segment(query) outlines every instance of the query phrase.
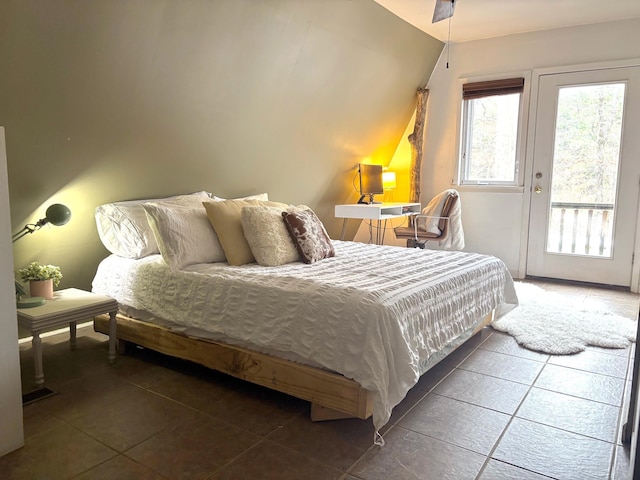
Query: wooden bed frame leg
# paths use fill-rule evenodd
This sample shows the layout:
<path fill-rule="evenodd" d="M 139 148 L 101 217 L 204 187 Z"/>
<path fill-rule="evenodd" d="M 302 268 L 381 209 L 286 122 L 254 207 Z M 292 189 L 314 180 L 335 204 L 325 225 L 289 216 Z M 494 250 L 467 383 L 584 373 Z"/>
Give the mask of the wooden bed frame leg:
<path fill-rule="evenodd" d="M 315 422 L 316 421 L 323 421 L 343 419 L 352 418 L 357 418 L 352 415 L 320 405 L 313 403 L 311 405 L 311 420 Z"/>

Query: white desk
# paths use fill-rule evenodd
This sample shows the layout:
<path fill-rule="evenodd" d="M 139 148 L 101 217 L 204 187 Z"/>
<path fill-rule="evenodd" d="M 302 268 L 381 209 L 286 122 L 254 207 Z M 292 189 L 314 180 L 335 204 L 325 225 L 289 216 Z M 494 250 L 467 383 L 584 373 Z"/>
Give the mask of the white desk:
<path fill-rule="evenodd" d="M 421 203 L 377 203 L 375 204 L 357 204 L 335 205 L 335 218 L 344 218 L 340 240 L 344 239 L 346 224 L 348 219 L 373 220 L 377 221 L 379 226 L 382 221 L 384 221 L 384 228 L 377 228 L 376 241 L 377 245 L 384 243 L 384 235 L 386 228 L 386 221 L 390 219 L 415 215 L 421 212 Z"/>
<path fill-rule="evenodd" d="M 70 288 L 54 292 L 54 299 L 46 301 L 45 305 L 29 308 L 17 308 L 18 323 L 32 332 L 32 344 L 34 356 L 35 382 L 38 387 L 44 385 L 44 376 L 42 362 L 42 348 L 40 334 L 41 332 L 69 324 L 70 328 L 70 344 L 72 351 L 75 347 L 76 341 L 76 323 L 94 316 L 109 313 L 110 317 L 109 330 L 109 348 L 108 359 L 110 363 L 114 363 L 116 356 L 116 315 L 118 308 L 117 301 L 109 297 L 73 288 Z"/>

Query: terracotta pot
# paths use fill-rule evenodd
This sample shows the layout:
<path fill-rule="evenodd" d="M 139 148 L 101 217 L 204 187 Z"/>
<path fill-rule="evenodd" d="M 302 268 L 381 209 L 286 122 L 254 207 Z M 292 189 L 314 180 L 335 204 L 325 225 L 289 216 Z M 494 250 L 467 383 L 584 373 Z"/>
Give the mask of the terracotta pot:
<path fill-rule="evenodd" d="M 53 299 L 53 278 L 48 280 L 36 281 L 29 281 L 29 289 L 31 297 L 42 297 L 46 299 Z"/>

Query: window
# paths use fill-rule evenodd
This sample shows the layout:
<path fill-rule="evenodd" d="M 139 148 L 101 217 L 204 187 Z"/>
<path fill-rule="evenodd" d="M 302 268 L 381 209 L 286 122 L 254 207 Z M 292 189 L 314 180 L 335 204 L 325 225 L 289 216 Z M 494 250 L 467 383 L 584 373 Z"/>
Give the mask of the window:
<path fill-rule="evenodd" d="M 462 138 L 459 177 L 459 185 L 497 185 L 514 186 L 519 184 L 519 138 L 522 97 L 524 78 L 507 79 L 463 84 L 463 111 Z"/>

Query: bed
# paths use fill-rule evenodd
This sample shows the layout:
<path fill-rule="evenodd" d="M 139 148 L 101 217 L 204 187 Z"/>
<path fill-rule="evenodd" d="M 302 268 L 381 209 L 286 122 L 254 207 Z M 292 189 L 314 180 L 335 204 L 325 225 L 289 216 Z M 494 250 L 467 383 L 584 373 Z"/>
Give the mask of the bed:
<path fill-rule="evenodd" d="M 517 302 L 511 277 L 503 262 L 492 256 L 469 253 L 412 249 L 328 240 L 331 254 L 310 263 L 298 260 L 266 266 L 255 260 L 251 262 L 193 260 L 177 269 L 163 244 L 161 226 L 154 225 L 160 253 L 146 253 L 134 259 L 115 252 L 101 262 L 93 282 L 93 291 L 115 298 L 119 304 L 117 338 L 191 361 L 310 401 L 313 420 L 353 416 L 364 419 L 372 416 L 376 432 L 388 421 L 392 410 L 424 373 L 488 323 L 499 304 Z M 96 317 L 95 329 L 107 332 L 106 318 Z M 173 235 L 186 229 L 172 218 Z M 220 244 L 225 243 L 221 228 L 214 228 Z M 198 236 L 190 219 L 189 237 Z M 279 211 L 287 206 L 259 206 Z M 260 231 L 270 228 L 262 217 Z M 181 219 L 186 216 L 184 209 L 178 208 Z M 154 220 L 150 214 L 146 218 L 153 226 Z M 195 206 L 192 211 L 202 214 Z"/>

